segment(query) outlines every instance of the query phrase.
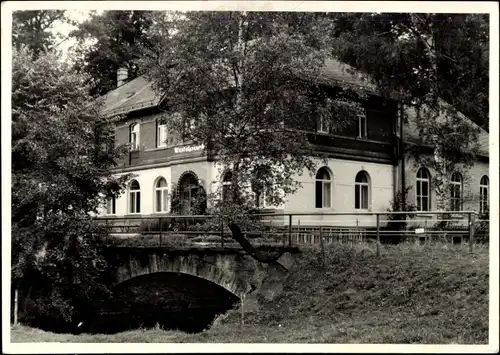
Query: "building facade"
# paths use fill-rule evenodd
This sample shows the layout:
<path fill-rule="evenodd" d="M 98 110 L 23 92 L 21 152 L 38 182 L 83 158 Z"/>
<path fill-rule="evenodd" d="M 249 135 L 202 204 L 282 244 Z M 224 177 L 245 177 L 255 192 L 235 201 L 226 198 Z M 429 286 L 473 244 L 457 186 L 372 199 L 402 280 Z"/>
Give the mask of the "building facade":
<path fill-rule="evenodd" d="M 398 191 L 404 186 L 412 186 L 408 196 L 409 202 L 415 204 L 420 211 L 436 211 L 436 197 L 432 187 L 432 169 L 414 164 L 412 158 L 401 153 L 401 131 L 405 140 L 412 141 L 418 135 L 411 122 L 400 130 L 397 103 L 371 94 L 365 104 L 365 113 L 349 126 L 333 136 L 320 121 L 313 129 L 312 138 L 316 149 L 328 155 L 327 164 L 319 164 L 316 173 L 311 174 L 307 170 L 295 176 L 302 186 L 295 194 L 288 196 L 285 203 L 279 206 L 268 206 L 263 198 L 260 207 L 272 211 L 288 213 L 347 212 L 385 212 Z M 193 202 L 200 193 L 207 194 L 215 191 L 224 184 L 224 168 L 218 164 L 210 147 L 180 142 L 174 132 L 169 132 L 165 123 L 169 116 L 160 109 L 163 97 L 154 92 L 151 84 L 142 76 L 123 84 L 103 98 L 103 113 L 121 118 L 116 120 L 115 139 L 117 144 L 130 143 L 131 149 L 119 163 L 115 174 L 131 173 L 135 175 L 124 194 L 115 199 L 110 199 L 101 213 L 106 216 L 129 217 L 163 215 L 171 211 L 172 196 L 177 196 L 180 201 L 180 212 L 187 213 L 193 206 Z M 457 210 L 471 210 L 483 212 L 487 209 L 489 188 L 488 155 L 488 134 L 482 130 L 480 137 L 481 153 L 478 161 L 471 170 L 469 176 L 453 176 L 452 181 L 456 182 L 456 190 L 452 191 L 456 200 Z M 341 226 L 374 225 L 374 216 L 316 216 L 302 216 L 293 223 L 304 225 L 337 225 Z M 360 83 L 356 76 L 346 74 L 338 62 L 328 61 L 326 72 L 335 79 Z"/>

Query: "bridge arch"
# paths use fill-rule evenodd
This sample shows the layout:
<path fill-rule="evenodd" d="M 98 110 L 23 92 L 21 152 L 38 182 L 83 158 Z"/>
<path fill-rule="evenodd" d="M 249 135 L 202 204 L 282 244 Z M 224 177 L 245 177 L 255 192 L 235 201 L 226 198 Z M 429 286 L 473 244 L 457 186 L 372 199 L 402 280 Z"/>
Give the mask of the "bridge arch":
<path fill-rule="evenodd" d="M 156 273 L 177 273 L 189 275 L 204 279 L 224 288 L 239 298 L 252 290 L 250 284 L 237 275 L 237 271 L 232 266 L 231 260 L 224 258 L 224 255 L 214 257 L 215 260 L 208 262 L 197 255 L 192 254 L 186 255 L 173 255 L 152 253 L 148 255 L 148 262 L 130 256 L 129 262 L 120 265 L 116 271 L 116 279 L 112 286 L 114 287 L 136 277 Z"/>

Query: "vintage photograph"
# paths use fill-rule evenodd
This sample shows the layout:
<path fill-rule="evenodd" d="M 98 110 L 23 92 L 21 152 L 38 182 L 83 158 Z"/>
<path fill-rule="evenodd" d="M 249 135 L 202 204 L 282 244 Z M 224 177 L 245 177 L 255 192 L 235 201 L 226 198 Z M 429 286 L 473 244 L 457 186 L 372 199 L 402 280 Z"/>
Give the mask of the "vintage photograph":
<path fill-rule="evenodd" d="M 271 1 L 225 8 L 117 9 L 98 8 L 13 9 L 10 42 L 2 45 L 2 58 L 11 57 L 10 108 L 3 117 L 10 129 L 10 158 L 10 195 L 10 253 L 8 290 L 10 343 L 92 343 L 99 350 L 98 343 L 317 344 L 405 344 L 478 345 L 498 344 L 498 337 L 491 339 L 490 278 L 490 242 L 492 219 L 498 227 L 498 198 L 490 192 L 498 182 L 498 166 L 490 164 L 490 142 L 498 139 L 498 121 L 490 138 L 493 116 L 490 110 L 491 15 L 488 11 L 459 12 L 446 5 L 439 11 L 340 11 L 330 8 L 264 9 Z"/>

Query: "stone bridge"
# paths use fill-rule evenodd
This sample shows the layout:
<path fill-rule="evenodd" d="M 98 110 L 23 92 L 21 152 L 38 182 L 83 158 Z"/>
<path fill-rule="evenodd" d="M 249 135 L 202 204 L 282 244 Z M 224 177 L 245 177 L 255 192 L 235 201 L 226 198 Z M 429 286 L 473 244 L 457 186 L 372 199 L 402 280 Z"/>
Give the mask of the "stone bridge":
<path fill-rule="evenodd" d="M 113 287 L 140 276 L 158 273 L 170 273 L 191 275 L 211 282 L 227 290 L 239 298 L 246 297 L 255 298 L 258 293 L 267 299 L 271 299 L 282 290 L 282 282 L 286 279 L 288 272 L 278 265 L 261 263 L 253 258 L 239 247 L 205 247 L 185 249 L 173 249 L 169 247 L 127 247 L 110 246 L 102 248 L 102 253 L 110 268 L 108 283 Z M 273 246 L 275 247 L 258 247 L 259 250 L 273 254 L 279 252 L 283 254 L 278 261 L 287 269 L 291 268 L 294 263 L 294 255 L 300 251 L 295 247 Z"/>

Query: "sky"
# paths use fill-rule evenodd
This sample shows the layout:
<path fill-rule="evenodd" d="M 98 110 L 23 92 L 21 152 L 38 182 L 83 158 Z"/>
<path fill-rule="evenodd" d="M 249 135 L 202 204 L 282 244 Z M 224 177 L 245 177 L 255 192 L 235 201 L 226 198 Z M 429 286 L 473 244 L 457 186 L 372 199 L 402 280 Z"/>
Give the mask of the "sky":
<path fill-rule="evenodd" d="M 71 31 L 76 29 L 76 27 L 69 25 L 65 23 L 58 23 L 53 27 L 52 32 L 62 39 L 58 47 L 63 53 L 65 59 L 70 52 L 70 48 L 76 44 L 76 40 L 72 38 L 69 38 L 63 41 L 63 39 L 67 37 Z M 90 10 L 66 10 L 66 14 L 70 19 L 75 21 L 81 23 L 88 19 L 90 16 Z M 103 12 L 103 10 L 97 10 L 96 12 L 99 14 Z"/>

